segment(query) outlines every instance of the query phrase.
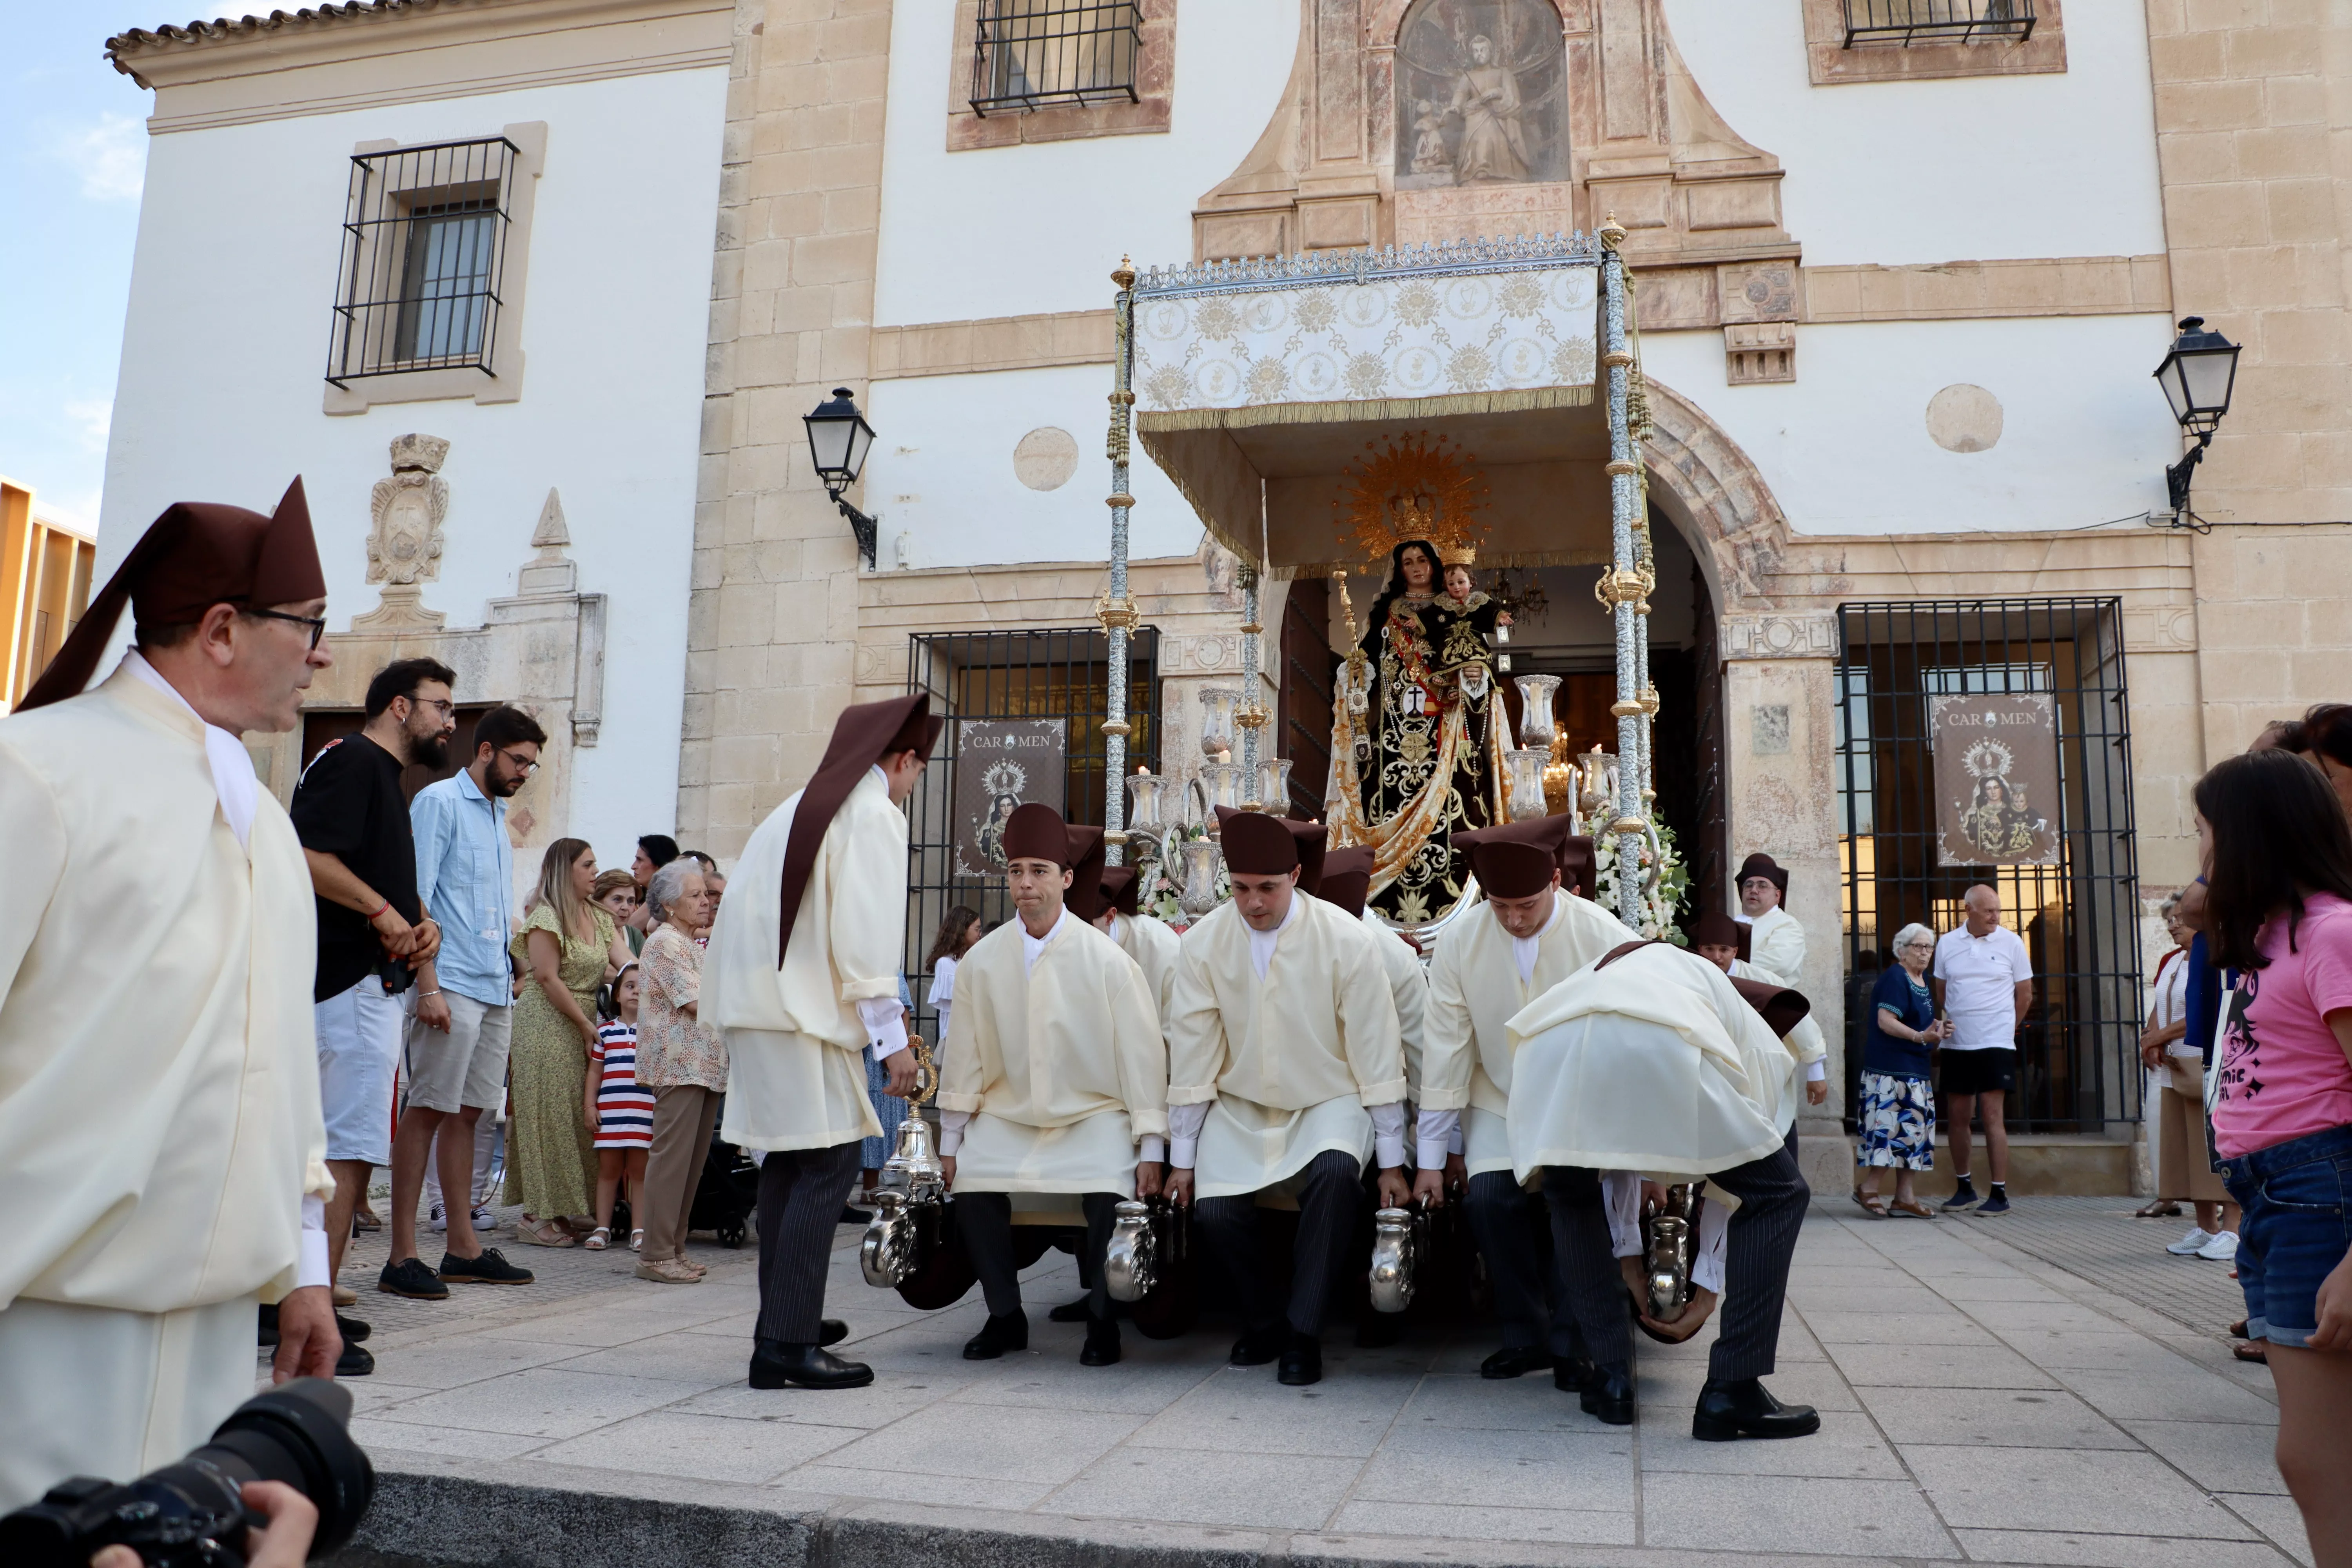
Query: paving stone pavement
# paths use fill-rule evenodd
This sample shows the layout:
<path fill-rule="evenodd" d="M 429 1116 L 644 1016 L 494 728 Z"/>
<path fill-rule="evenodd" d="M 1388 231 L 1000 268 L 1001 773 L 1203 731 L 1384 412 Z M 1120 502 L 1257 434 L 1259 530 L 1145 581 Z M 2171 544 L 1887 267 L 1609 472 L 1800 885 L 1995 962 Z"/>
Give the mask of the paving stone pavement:
<path fill-rule="evenodd" d="M 1494 1384 L 1476 1377 L 1487 1333 L 1416 1334 L 1379 1352 L 1351 1349 L 1345 1328 L 1327 1335 L 1326 1381 L 1312 1389 L 1281 1388 L 1269 1367 L 1230 1369 L 1219 1329 L 1161 1343 L 1129 1333 L 1118 1368 L 1078 1367 L 1079 1329 L 1045 1323 L 1042 1309 L 1076 1294 L 1072 1264 L 1053 1254 L 1028 1273 L 1033 1350 L 989 1364 L 962 1362 L 959 1348 L 984 1317 L 978 1299 L 927 1314 L 861 1282 L 852 1227 L 838 1232 L 829 1309 L 853 1325 L 848 1352 L 876 1365 L 876 1384 L 844 1394 L 752 1392 L 743 1379 L 756 1301 L 752 1251 L 693 1243 L 710 1278 L 690 1288 L 635 1280 L 632 1254 L 521 1247 L 505 1228 L 492 1241 L 541 1277 L 530 1288 L 457 1287 L 448 1303 L 406 1302 L 373 1290 L 383 1238 L 363 1236 L 344 1269 L 374 1328 L 375 1375 L 353 1382 L 356 1433 L 388 1475 L 552 1489 L 584 1500 L 625 1497 L 849 1521 L 874 1521 L 1271 1555 L 1574 1563 L 1896 1560 L 2201 1568 L 2311 1562 L 2270 1454 L 2276 1408 L 2264 1370 L 2233 1363 L 2219 1327 L 2236 1313 L 2224 1267 L 2163 1257 L 2175 1223 L 2129 1220 L 2127 1201 L 2024 1199 L 2006 1220 L 1875 1221 L 1818 1205 L 1802 1234 L 1773 1389 L 1823 1411 L 1821 1435 L 1786 1443 L 1700 1444 L 1688 1434 L 1708 1335 L 1683 1347 L 1639 1346 L 1640 1419 L 1630 1430 L 1601 1427 L 1541 1376 Z"/>

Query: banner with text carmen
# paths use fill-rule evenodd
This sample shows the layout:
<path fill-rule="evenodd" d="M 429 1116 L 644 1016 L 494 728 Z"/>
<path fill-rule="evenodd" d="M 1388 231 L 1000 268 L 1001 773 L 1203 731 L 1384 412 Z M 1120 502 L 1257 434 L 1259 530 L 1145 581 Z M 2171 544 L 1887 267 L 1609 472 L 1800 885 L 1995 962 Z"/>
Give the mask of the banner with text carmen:
<path fill-rule="evenodd" d="M 1066 731 L 1064 719 L 1040 720 L 966 720 L 956 722 L 956 779 L 953 802 L 955 875 L 967 878 L 992 877 L 1004 872 L 1002 836 L 1006 820 L 1020 805 L 1037 803 L 1066 811 Z"/>
<path fill-rule="evenodd" d="M 1929 699 L 1939 864 L 1948 867 L 2056 864 L 2059 860 L 2060 779 L 2054 699 L 2047 693 L 1974 693 Z"/>

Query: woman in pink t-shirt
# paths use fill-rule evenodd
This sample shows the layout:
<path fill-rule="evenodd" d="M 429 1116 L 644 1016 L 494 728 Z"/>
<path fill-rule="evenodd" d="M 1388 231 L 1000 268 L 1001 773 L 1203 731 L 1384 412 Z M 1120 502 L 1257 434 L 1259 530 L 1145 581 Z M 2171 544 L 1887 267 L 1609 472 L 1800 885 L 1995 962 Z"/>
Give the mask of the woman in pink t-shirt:
<path fill-rule="evenodd" d="M 2222 1025 L 2212 1121 L 2226 1184 L 2243 1210 L 2237 1262 L 2252 1340 L 2266 1341 L 2281 1407 L 2275 1459 L 2302 1512 L 2321 1568 L 2352 1563 L 2352 824 L 2322 773 L 2301 756 L 2277 750 L 2251 752 L 2217 764 L 2196 785 L 2197 823 L 2208 881 L 2205 924 L 2215 963 L 2240 973 Z"/>

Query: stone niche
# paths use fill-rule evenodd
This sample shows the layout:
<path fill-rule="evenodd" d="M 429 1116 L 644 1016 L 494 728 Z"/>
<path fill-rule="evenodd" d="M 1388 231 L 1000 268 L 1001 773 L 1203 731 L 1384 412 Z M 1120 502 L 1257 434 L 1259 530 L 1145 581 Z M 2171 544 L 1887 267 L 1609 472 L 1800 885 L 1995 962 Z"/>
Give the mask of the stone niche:
<path fill-rule="evenodd" d="M 1748 328 L 1727 338 L 1727 370 L 1745 380 L 1793 380 L 1800 245 L 1781 226 L 1779 159 L 1742 139 L 1712 107 L 1678 53 L 1659 0 L 1305 0 L 1292 75 L 1271 119 L 1240 168 L 1195 203 L 1196 261 L 1597 228 L 1612 216 L 1629 231 L 1622 250 L 1634 272 L 1641 325 L 1653 329 Z"/>

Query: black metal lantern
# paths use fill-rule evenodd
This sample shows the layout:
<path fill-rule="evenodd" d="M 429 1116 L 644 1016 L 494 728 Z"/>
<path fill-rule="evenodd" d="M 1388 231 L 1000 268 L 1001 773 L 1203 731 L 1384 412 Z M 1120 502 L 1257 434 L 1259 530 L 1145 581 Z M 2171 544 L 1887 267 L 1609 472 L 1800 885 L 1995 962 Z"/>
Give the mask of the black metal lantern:
<path fill-rule="evenodd" d="M 803 418 L 814 468 L 832 500 L 854 530 L 862 561 L 869 568 L 875 567 L 877 541 L 877 521 L 843 500 L 843 491 L 858 479 L 874 439 L 874 432 L 856 405 L 849 388 L 836 387 L 831 398 Z"/>
<path fill-rule="evenodd" d="M 2179 426 L 2198 442 L 2179 463 L 2167 468 L 2168 496 L 2177 519 L 2186 515 L 2193 471 L 2231 404 L 2240 348 L 2219 332 L 2205 331 L 2203 318 L 2191 316 L 2179 321 L 2179 336 L 2154 374 Z"/>

